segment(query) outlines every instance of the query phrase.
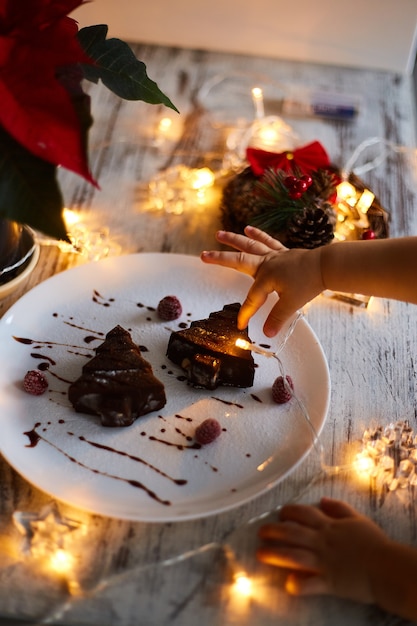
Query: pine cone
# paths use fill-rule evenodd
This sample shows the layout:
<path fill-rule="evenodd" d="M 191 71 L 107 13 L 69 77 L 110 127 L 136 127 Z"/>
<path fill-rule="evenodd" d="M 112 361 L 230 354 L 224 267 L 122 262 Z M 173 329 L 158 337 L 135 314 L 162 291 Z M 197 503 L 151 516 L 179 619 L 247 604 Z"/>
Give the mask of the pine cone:
<path fill-rule="evenodd" d="M 251 223 L 254 217 L 259 214 L 262 209 L 257 196 L 254 190 L 256 184 L 257 178 L 253 173 L 251 167 L 247 167 L 241 172 L 234 176 L 224 187 L 222 199 L 220 207 L 222 223 L 223 228 L 232 232 L 243 233 L 245 226 Z"/>
<path fill-rule="evenodd" d="M 293 217 L 288 221 L 285 245 L 290 248 L 302 248 L 311 249 L 328 244 L 334 238 L 333 227 L 329 220 L 327 213 L 321 209 L 317 208 L 315 209 L 306 209 L 301 213 Z"/>
<path fill-rule="evenodd" d="M 324 211 L 324 212 L 327 216 L 328 222 L 332 225 L 333 229 L 335 228 L 337 221 L 337 214 L 335 209 L 333 205 L 328 202 L 323 202 L 317 205 L 317 207 Z"/>

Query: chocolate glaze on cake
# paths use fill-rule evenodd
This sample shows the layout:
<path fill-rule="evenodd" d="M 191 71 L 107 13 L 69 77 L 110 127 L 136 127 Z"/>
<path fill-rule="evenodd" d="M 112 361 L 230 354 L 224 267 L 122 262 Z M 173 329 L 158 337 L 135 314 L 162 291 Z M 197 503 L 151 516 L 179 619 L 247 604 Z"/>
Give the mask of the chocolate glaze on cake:
<path fill-rule="evenodd" d="M 225 305 L 222 311 L 212 312 L 207 319 L 192 322 L 188 329 L 172 332 L 168 343 L 167 356 L 174 363 L 181 366 L 187 374 L 188 382 L 195 387 L 213 389 L 220 385 L 240 387 L 249 387 L 253 385 L 255 367 L 253 358 L 250 350 L 245 350 L 235 345 L 236 339 L 240 338 L 250 342 L 247 330 L 238 330 L 237 325 L 237 317 L 240 307 L 239 303 Z"/>
<path fill-rule="evenodd" d="M 77 412 L 99 415 L 103 426 L 130 426 L 135 419 L 150 412 L 161 409 L 166 403 L 166 398 L 163 384 L 154 375 L 150 363 L 143 358 L 139 348 L 132 340 L 130 333 L 118 325 L 107 334 L 104 342 L 95 349 L 96 355 L 83 366 L 81 376 L 70 385 L 68 392 L 69 399 Z"/>

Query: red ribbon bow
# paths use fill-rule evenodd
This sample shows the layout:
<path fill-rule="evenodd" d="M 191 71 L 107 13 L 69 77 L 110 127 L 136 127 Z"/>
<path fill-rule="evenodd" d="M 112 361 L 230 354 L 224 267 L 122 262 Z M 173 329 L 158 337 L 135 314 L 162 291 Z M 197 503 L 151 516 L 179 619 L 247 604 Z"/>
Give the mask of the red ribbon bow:
<path fill-rule="evenodd" d="M 287 151 L 279 153 L 269 152 L 261 149 L 247 148 L 246 152 L 246 156 L 254 174 L 260 177 L 266 169 L 271 168 L 275 170 L 282 170 L 290 174 L 294 173 L 294 167 L 303 174 L 308 174 L 321 168 L 326 168 L 330 167 L 330 161 L 326 151 L 318 141 L 314 141 L 304 146 L 291 151 Z"/>

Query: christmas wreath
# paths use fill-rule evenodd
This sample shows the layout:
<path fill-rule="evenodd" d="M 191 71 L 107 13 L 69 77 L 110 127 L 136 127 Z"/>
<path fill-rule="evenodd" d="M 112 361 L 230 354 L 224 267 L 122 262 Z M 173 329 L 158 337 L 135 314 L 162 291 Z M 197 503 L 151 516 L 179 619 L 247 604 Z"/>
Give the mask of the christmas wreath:
<path fill-rule="evenodd" d="M 352 233 L 350 238 L 384 238 L 388 236 L 388 215 L 374 195 L 371 205 L 367 209 L 366 217 L 358 212 L 354 205 L 346 205 L 346 210 L 340 211 L 337 189 L 342 180 L 339 169 L 332 165 L 326 151 L 318 140 L 294 150 L 276 153 L 249 147 L 246 151 L 248 165 L 240 172 L 232 177 L 224 187 L 220 209 L 223 227 L 234 232 L 242 232 L 247 224 L 255 225 L 281 241 L 288 247 L 313 248 L 331 243 L 337 233 L 338 223 L 350 219 Z M 364 192 L 366 187 L 354 174 L 350 174 L 349 181 L 359 194 Z"/>

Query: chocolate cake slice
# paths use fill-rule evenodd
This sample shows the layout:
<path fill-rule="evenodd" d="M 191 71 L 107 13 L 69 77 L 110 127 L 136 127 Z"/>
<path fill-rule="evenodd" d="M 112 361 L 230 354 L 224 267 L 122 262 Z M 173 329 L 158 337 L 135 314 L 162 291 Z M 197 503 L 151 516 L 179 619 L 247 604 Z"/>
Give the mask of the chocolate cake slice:
<path fill-rule="evenodd" d="M 187 374 L 188 382 L 195 387 L 213 389 L 220 385 L 239 387 L 249 387 L 253 385 L 255 367 L 253 358 L 250 350 L 245 350 L 235 345 L 236 340 L 240 338 L 250 342 L 247 330 L 238 330 L 237 325 L 237 317 L 240 306 L 239 302 L 224 306 L 222 311 L 212 312 L 207 319 L 192 322 L 188 329 L 172 332 L 167 349 L 167 356 L 174 363 L 181 366 Z"/>
<path fill-rule="evenodd" d="M 81 376 L 70 385 L 68 392 L 69 399 L 76 411 L 89 414 L 100 415 L 102 426 L 130 426 L 138 417 L 162 408 L 166 402 L 164 386 L 154 375 L 150 363 L 144 359 L 138 347 L 133 341 L 129 332 L 118 325 L 108 332 L 104 342 L 95 349 L 96 355 L 83 366 Z"/>

